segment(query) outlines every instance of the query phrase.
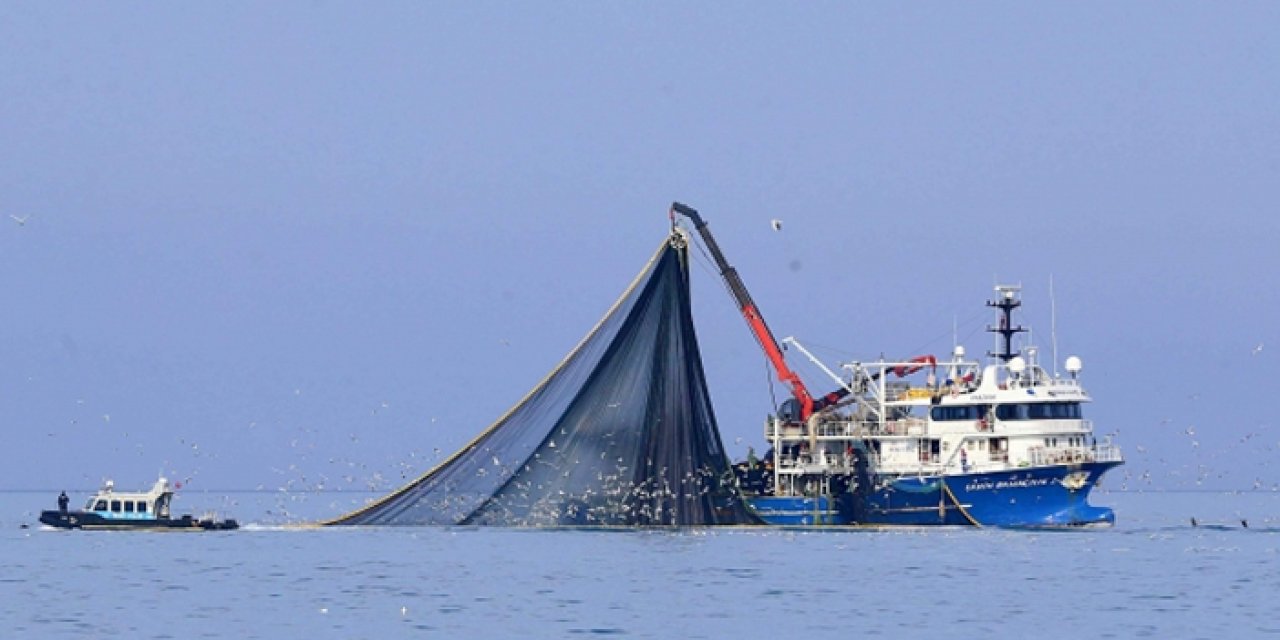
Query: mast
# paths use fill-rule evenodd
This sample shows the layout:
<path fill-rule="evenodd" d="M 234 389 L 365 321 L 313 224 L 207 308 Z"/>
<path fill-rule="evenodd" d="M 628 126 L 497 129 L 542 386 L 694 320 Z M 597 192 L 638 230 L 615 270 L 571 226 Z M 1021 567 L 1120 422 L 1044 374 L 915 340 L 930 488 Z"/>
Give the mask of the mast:
<path fill-rule="evenodd" d="M 997 299 L 985 302 L 987 306 L 997 309 L 997 326 L 988 326 L 986 330 L 997 335 L 996 344 L 998 351 L 988 352 L 988 357 L 999 358 L 1006 363 L 1021 353 L 1013 349 L 1013 339 L 1016 334 L 1026 332 L 1025 328 L 1019 325 L 1014 325 L 1012 318 L 1013 310 L 1021 306 L 1021 301 L 1016 297 L 1021 288 L 1020 285 L 996 285 Z"/>

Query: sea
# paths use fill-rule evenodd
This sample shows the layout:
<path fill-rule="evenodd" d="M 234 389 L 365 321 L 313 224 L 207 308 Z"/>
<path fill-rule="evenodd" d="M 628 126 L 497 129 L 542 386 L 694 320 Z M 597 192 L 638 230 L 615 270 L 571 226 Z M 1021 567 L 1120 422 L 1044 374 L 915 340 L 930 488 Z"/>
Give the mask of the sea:
<path fill-rule="evenodd" d="M 57 531 L 37 524 L 38 510 L 55 507 L 55 492 L 0 492 L 0 638 L 566 638 L 603 636 L 635 638 L 1249 638 L 1280 637 L 1280 494 L 1272 492 L 1095 492 L 1090 502 L 1116 508 L 1118 524 L 1108 529 L 1036 531 L 967 528 L 839 529 L 729 528 L 607 531 L 453 527 L 317 528 L 305 523 L 339 514 L 368 497 L 348 494 L 180 493 L 174 511 L 198 513 L 210 506 L 243 523 L 237 532 L 185 533 Z"/>

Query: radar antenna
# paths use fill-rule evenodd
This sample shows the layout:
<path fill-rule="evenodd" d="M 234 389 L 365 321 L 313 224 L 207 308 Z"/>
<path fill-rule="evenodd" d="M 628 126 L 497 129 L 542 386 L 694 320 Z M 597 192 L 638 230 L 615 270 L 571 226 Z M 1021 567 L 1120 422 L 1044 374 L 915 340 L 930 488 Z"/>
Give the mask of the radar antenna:
<path fill-rule="evenodd" d="M 997 326 L 988 326 L 987 331 L 998 335 L 996 346 L 998 351 L 988 352 L 988 356 L 998 358 L 1007 363 L 1014 358 L 1019 356 L 1021 352 L 1013 350 L 1013 338 L 1016 334 L 1026 332 L 1026 328 L 1013 324 L 1012 316 L 1013 310 L 1021 306 L 1021 302 L 1017 296 L 1021 289 L 1021 285 L 996 285 L 995 290 L 998 294 L 995 300 L 987 301 L 985 305 L 998 309 Z"/>

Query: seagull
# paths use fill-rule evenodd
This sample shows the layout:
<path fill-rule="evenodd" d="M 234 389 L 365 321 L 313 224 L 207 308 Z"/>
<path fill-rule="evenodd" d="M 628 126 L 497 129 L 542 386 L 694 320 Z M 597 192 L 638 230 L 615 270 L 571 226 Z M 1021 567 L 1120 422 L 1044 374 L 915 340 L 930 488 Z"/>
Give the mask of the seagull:
<path fill-rule="evenodd" d="M 780 231 L 782 228 L 782 221 L 779 219 L 772 219 L 771 224 L 772 228 L 776 231 Z"/>
<path fill-rule="evenodd" d="M 1256 356 L 1262 352 L 1264 347 L 1264 343 L 1259 343 L 1252 351 L 1252 355 Z"/>
<path fill-rule="evenodd" d="M 26 221 L 29 219 L 29 215 L 20 217 L 16 215 L 10 214 L 9 217 L 13 220 L 20 226 L 25 226 Z"/>

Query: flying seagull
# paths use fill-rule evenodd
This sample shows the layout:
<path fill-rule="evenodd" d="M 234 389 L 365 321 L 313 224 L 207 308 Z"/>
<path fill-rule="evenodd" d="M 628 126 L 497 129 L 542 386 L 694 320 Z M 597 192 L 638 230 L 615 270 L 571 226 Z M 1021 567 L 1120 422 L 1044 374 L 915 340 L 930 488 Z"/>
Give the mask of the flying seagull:
<path fill-rule="evenodd" d="M 29 219 L 29 215 L 20 217 L 10 213 L 9 217 L 13 220 L 20 226 L 24 226 L 27 220 Z"/>
<path fill-rule="evenodd" d="M 780 231 L 782 228 L 782 221 L 779 219 L 772 219 L 771 224 L 772 228 L 776 231 Z"/>

